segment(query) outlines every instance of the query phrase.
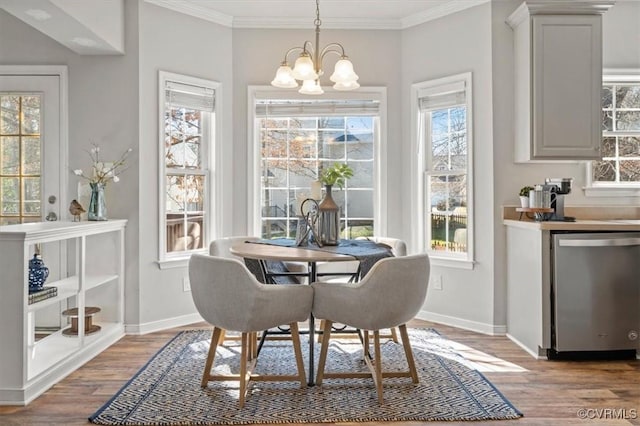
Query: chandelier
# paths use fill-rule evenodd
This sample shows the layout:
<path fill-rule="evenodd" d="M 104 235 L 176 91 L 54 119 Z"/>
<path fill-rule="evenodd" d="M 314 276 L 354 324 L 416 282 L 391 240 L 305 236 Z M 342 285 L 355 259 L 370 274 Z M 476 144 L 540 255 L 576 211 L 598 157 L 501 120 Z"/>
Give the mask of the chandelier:
<path fill-rule="evenodd" d="M 283 88 L 294 88 L 298 87 L 297 79 L 303 83 L 298 93 L 312 95 L 319 95 L 325 93 L 320 85 L 319 77 L 323 75 L 322 63 L 327 53 L 335 53 L 341 57 L 336 63 L 333 73 L 330 77 L 334 89 L 343 91 L 356 89 L 360 86 L 357 81 L 359 77 L 354 71 L 352 63 L 345 54 L 343 46 L 338 43 L 331 43 L 321 49 L 319 44 L 321 23 L 319 8 L 319 0 L 316 0 L 315 39 L 315 46 L 309 41 L 305 41 L 302 47 L 294 47 L 288 50 L 271 84 L 276 87 Z M 288 62 L 288 55 L 295 51 L 301 51 L 292 69 Z"/>

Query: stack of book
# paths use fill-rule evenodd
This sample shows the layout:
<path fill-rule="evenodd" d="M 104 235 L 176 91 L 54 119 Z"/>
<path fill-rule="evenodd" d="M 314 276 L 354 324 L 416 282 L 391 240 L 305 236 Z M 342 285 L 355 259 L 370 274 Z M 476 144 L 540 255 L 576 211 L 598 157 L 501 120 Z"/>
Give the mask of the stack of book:
<path fill-rule="evenodd" d="M 32 304 L 43 300 L 57 296 L 57 287 L 53 286 L 46 286 L 42 288 L 44 289 L 29 294 L 28 304 Z"/>

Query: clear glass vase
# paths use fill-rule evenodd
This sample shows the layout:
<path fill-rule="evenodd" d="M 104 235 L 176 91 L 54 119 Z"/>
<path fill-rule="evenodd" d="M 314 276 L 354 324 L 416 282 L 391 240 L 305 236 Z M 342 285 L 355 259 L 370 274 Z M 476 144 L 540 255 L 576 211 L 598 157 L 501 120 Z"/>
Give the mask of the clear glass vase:
<path fill-rule="evenodd" d="M 88 211 L 88 220 L 93 221 L 107 221 L 107 212 L 105 198 L 105 183 L 90 183 L 91 190 L 91 194 L 89 206 Z"/>

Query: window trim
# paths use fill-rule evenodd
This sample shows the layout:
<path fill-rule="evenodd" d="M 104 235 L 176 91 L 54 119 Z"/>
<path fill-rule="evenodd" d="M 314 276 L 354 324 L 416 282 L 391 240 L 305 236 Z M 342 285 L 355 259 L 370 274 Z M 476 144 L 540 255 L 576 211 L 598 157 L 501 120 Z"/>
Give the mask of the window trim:
<path fill-rule="evenodd" d="M 387 205 L 387 100 L 386 87 L 376 86 L 367 86 L 353 92 L 337 91 L 331 88 L 326 88 L 323 100 L 330 99 L 374 99 L 380 101 L 379 114 L 379 126 L 376 130 L 379 135 L 374 141 L 374 167 L 373 216 L 377 234 L 383 236 L 387 234 L 387 215 L 385 209 Z M 260 196 L 260 176 L 258 172 L 260 165 L 260 158 L 255 139 L 259 132 L 255 111 L 256 99 L 309 99 L 309 97 L 295 92 L 262 85 L 249 85 L 248 89 L 247 106 L 247 128 L 248 132 L 247 141 L 247 162 L 248 166 L 247 175 L 247 229 L 251 235 L 261 235 L 260 210 L 261 205 Z"/>
<path fill-rule="evenodd" d="M 222 103 L 221 82 L 159 70 L 158 83 L 158 213 L 159 226 L 158 255 L 157 263 L 160 269 L 183 267 L 187 266 L 189 259 L 193 253 L 208 253 L 208 243 L 220 234 L 221 214 L 215 210 L 219 207 L 215 201 L 220 199 L 222 188 L 219 175 L 221 157 L 220 148 L 222 137 L 221 114 L 219 113 Z M 196 250 L 186 251 L 173 254 L 167 252 L 165 247 L 166 237 L 166 201 L 165 190 L 166 180 L 164 150 L 164 116 L 166 104 L 164 94 L 166 81 L 171 81 L 214 89 L 215 109 L 209 126 L 210 135 L 205 152 L 207 163 L 205 173 L 207 181 L 204 191 L 207 198 L 204 203 L 205 221 L 203 248 Z"/>
<path fill-rule="evenodd" d="M 411 221 L 413 232 L 411 244 L 414 252 L 428 252 L 432 260 L 432 264 L 441 266 L 465 269 L 473 269 L 475 263 L 474 236 L 473 155 L 473 103 L 472 72 L 468 72 L 416 83 L 411 85 L 411 149 L 410 153 L 411 161 L 411 211 L 415 213 L 411 217 Z M 458 255 L 443 254 L 425 247 L 426 228 L 424 218 L 427 213 L 425 209 L 426 189 L 426 152 L 427 146 L 425 130 L 422 124 L 422 112 L 419 107 L 420 91 L 434 87 L 454 84 L 463 81 L 465 85 L 465 98 L 467 129 L 467 164 L 466 168 L 467 178 L 467 252 L 464 258 Z"/>
<path fill-rule="evenodd" d="M 585 161 L 585 185 L 583 189 L 586 197 L 640 197 L 640 183 L 597 183 L 592 180 L 592 161 Z M 603 83 L 625 82 L 634 83 L 640 83 L 640 68 L 628 69 L 603 69 Z M 602 104 L 600 108 L 602 111 Z"/>

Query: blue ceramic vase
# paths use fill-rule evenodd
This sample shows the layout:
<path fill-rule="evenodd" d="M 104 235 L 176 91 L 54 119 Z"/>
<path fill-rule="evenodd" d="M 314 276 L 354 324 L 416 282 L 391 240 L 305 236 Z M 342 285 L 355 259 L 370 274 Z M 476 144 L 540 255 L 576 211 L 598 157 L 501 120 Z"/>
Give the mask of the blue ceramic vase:
<path fill-rule="evenodd" d="M 34 254 L 33 258 L 29 262 L 29 268 L 28 280 L 29 286 L 29 293 L 36 292 L 42 290 L 45 282 L 48 277 L 49 273 L 49 269 L 45 266 L 43 260 L 39 254 Z"/>

